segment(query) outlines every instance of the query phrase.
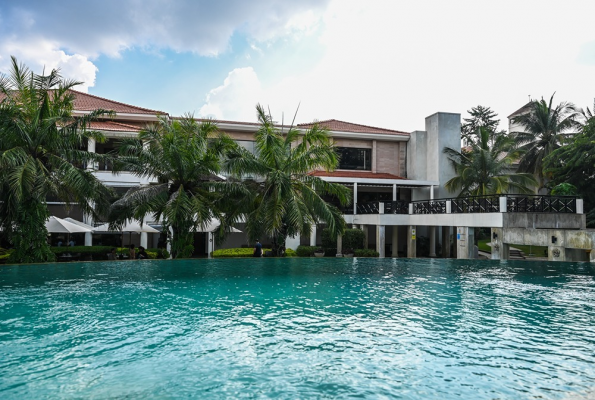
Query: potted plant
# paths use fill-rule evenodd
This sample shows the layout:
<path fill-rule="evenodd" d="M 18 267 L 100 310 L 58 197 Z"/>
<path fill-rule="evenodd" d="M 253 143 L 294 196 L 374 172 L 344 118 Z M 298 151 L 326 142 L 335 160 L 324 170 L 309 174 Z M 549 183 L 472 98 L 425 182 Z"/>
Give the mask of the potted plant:
<path fill-rule="evenodd" d="M 317 257 L 324 257 L 324 249 L 321 247 L 320 247 L 314 250 L 314 256 Z"/>
<path fill-rule="evenodd" d="M 350 248 L 346 248 L 343 253 L 343 257 L 354 257 L 354 250 Z"/>

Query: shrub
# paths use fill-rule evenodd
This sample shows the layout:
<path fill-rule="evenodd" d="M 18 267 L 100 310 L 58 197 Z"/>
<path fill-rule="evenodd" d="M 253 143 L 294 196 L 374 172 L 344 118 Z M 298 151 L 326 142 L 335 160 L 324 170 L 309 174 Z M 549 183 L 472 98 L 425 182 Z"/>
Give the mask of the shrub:
<path fill-rule="evenodd" d="M 253 256 L 254 248 L 231 248 L 229 249 L 218 249 L 212 252 L 212 256 L 215 258 L 232 258 L 251 257 Z M 267 251 L 271 251 L 271 249 L 262 248 L 263 254 Z"/>
<path fill-rule="evenodd" d="M 10 256 L 12 252 L 12 250 L 8 250 L 3 248 L 0 248 L 0 264 L 3 263 L 7 262 L 6 261 Z"/>
<path fill-rule="evenodd" d="M 287 257 L 297 257 L 297 252 L 294 250 L 290 248 L 288 248 L 287 250 L 286 248 L 285 255 Z"/>
<path fill-rule="evenodd" d="M 354 256 L 357 257 L 379 257 L 379 253 L 377 251 L 370 249 L 355 249 L 354 252 Z"/>
<path fill-rule="evenodd" d="M 343 236 L 342 243 L 342 247 L 345 249 L 359 249 L 365 247 L 365 234 L 362 230 L 358 229 L 346 229 Z"/>
<path fill-rule="evenodd" d="M 299 245 L 296 251 L 298 257 L 310 257 L 314 256 L 314 252 L 319 248 L 316 246 L 305 246 Z"/>
<path fill-rule="evenodd" d="M 335 248 L 336 250 L 337 242 L 337 238 L 332 235 L 331 234 L 329 229 L 328 228 L 324 228 L 321 233 L 321 237 L 322 245 L 323 248 Z"/>

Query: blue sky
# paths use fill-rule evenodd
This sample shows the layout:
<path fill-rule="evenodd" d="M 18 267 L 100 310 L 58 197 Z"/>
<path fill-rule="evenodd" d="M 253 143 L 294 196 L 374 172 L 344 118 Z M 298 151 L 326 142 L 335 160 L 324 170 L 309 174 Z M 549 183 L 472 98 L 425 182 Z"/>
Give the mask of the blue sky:
<path fill-rule="evenodd" d="M 438 111 L 462 113 L 479 104 L 490 107 L 504 118 L 532 98 L 548 98 L 556 91 L 555 101 L 571 101 L 581 107 L 593 107 L 595 66 L 595 32 L 592 28 L 595 4 L 592 0 L 542 1 L 471 1 L 325 0 L 276 1 L 272 0 L 169 1 L 165 0 L 63 0 L 56 2 L 25 0 L 0 2 L 0 71 L 7 71 L 11 54 L 40 73 L 42 68 L 61 68 L 63 75 L 86 82 L 80 89 L 102 97 L 180 115 L 186 112 L 230 120 L 255 121 L 254 105 L 258 102 L 270 106 L 276 120 L 291 118 L 299 103 L 298 121 L 334 119 L 407 131 L 424 129 L 424 117 Z"/>

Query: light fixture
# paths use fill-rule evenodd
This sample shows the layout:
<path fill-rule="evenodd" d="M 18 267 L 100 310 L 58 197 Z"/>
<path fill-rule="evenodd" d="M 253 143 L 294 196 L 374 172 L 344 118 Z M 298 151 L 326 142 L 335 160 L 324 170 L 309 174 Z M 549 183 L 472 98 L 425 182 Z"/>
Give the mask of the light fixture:
<path fill-rule="evenodd" d="M 558 243 L 557 242 L 557 238 L 556 236 L 552 236 L 551 239 L 552 244 Z"/>
<path fill-rule="evenodd" d="M 492 233 L 492 238 L 495 239 L 499 238 L 498 237 L 498 234 L 495 232 Z"/>

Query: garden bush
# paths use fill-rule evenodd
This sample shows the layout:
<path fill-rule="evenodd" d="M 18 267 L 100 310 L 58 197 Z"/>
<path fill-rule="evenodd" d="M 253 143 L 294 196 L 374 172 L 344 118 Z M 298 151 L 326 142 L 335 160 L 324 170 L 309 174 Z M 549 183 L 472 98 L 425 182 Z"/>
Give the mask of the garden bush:
<path fill-rule="evenodd" d="M 319 248 L 316 246 L 306 246 L 300 245 L 296 250 L 297 256 L 300 257 L 313 257 L 315 251 Z"/>
<path fill-rule="evenodd" d="M 357 257 L 379 257 L 379 253 L 376 251 L 372 249 L 355 249 L 354 252 L 354 256 Z"/>
<path fill-rule="evenodd" d="M 254 248 L 232 248 L 228 249 L 220 249 L 213 251 L 212 256 L 215 258 L 232 258 L 253 257 Z M 290 249 L 286 249 L 285 253 L 286 257 L 296 257 L 296 251 Z M 268 250 L 270 253 L 271 249 L 269 248 L 263 248 L 262 250 L 264 255 Z"/>
<path fill-rule="evenodd" d="M 343 236 L 342 241 L 342 245 L 343 249 L 360 249 L 365 247 L 365 234 L 362 230 L 358 229 L 346 229 Z"/>

